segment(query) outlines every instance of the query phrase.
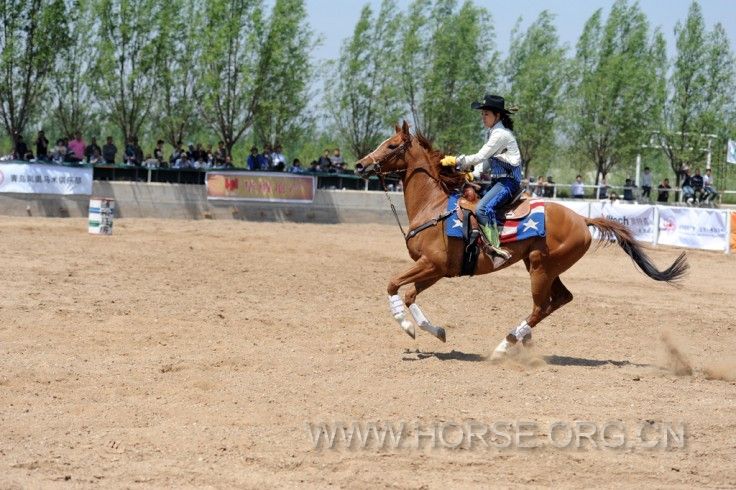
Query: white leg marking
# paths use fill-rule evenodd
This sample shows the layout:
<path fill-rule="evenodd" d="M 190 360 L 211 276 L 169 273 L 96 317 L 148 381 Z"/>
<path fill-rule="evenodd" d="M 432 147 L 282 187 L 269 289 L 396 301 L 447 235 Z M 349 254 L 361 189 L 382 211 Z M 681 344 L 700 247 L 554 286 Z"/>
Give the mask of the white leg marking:
<path fill-rule="evenodd" d="M 413 324 L 410 320 L 406 319 L 404 304 L 400 297 L 397 295 L 389 296 L 389 302 L 391 313 L 402 329 L 413 338 L 415 338 L 415 329 Z"/>

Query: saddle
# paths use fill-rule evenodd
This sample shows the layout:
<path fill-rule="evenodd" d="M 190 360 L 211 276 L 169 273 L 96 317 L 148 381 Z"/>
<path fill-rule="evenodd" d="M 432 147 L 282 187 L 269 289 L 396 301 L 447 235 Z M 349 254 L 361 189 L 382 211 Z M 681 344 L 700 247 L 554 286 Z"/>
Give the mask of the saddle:
<path fill-rule="evenodd" d="M 469 188 L 473 190 L 469 193 L 467 186 L 458 202 L 457 213 L 458 219 L 462 221 L 462 228 L 464 244 L 464 250 L 460 275 L 473 275 L 475 271 L 482 246 L 480 237 L 481 233 L 476 215 L 478 199 L 473 186 Z M 497 210 L 496 217 L 499 224 L 503 224 L 507 220 L 525 218 L 531 211 L 531 196 L 520 189 L 507 204 Z"/>

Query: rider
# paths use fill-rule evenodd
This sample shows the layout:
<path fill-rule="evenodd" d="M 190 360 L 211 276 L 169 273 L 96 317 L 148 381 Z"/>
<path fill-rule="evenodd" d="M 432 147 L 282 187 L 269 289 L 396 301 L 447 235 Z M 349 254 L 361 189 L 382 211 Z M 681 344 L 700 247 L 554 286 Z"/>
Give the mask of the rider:
<path fill-rule="evenodd" d="M 496 210 L 511 200 L 519 189 L 522 176 L 521 157 L 517 142 L 512 132 L 514 123 L 509 115 L 513 112 L 506 109 L 504 97 L 495 95 L 485 95 L 483 101 L 472 103 L 470 108 L 480 110 L 484 126 L 489 129 L 487 141 L 477 153 L 471 155 L 447 156 L 440 161 L 443 166 L 454 166 L 459 170 L 467 172 L 475 169 L 477 173 L 491 170 L 491 187 L 477 205 L 477 217 L 481 228 L 494 254 L 506 259 L 510 258 L 509 252 L 500 248 L 499 232 L 497 228 Z"/>

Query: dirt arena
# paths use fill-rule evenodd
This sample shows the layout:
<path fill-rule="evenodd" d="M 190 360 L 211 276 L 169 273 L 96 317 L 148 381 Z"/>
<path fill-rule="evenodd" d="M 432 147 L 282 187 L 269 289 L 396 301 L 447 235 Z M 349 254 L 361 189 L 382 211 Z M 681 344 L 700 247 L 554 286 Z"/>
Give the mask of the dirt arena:
<path fill-rule="evenodd" d="M 116 220 L 113 237 L 89 236 L 83 219 L 3 218 L 0 239 L 5 265 L 0 310 L 0 487 L 281 487 L 422 488 L 510 486 L 628 486 L 647 487 L 736 486 L 736 298 L 736 256 L 689 251 L 691 271 L 680 289 L 655 282 L 642 275 L 618 247 L 590 251 L 563 279 L 576 299 L 535 328 L 535 350 L 518 361 L 493 364 L 486 358 L 506 333 L 530 312 L 529 279 L 521 263 L 494 275 L 444 280 L 418 297 L 429 320 L 448 329 L 446 345 L 420 330 L 412 341 L 390 317 L 385 289 L 389 277 L 411 263 L 395 225 L 309 225 L 223 221 Z M 453 448 L 427 436 L 398 447 L 315 446 L 308 428 L 333 423 L 402 423 L 411 431 L 476 421 L 482 424 L 532 422 L 536 448 L 480 442 Z M 617 421 L 627 434 L 646 423 L 655 428 L 677 423 L 687 428 L 685 447 L 606 447 L 584 439 L 575 447 L 551 446 L 544 431 L 555 421 L 563 423 Z M 650 254 L 661 268 L 677 257 L 674 249 L 655 249 Z"/>

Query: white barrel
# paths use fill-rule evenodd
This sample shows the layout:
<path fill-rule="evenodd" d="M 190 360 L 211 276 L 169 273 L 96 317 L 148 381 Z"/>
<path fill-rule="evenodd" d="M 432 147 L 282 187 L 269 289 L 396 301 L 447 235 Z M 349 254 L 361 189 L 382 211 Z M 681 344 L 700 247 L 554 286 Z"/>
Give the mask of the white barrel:
<path fill-rule="evenodd" d="M 91 197 L 89 204 L 89 214 L 88 225 L 90 234 L 103 235 L 112 235 L 114 211 L 115 204 L 114 199 L 108 198 L 101 198 Z"/>

